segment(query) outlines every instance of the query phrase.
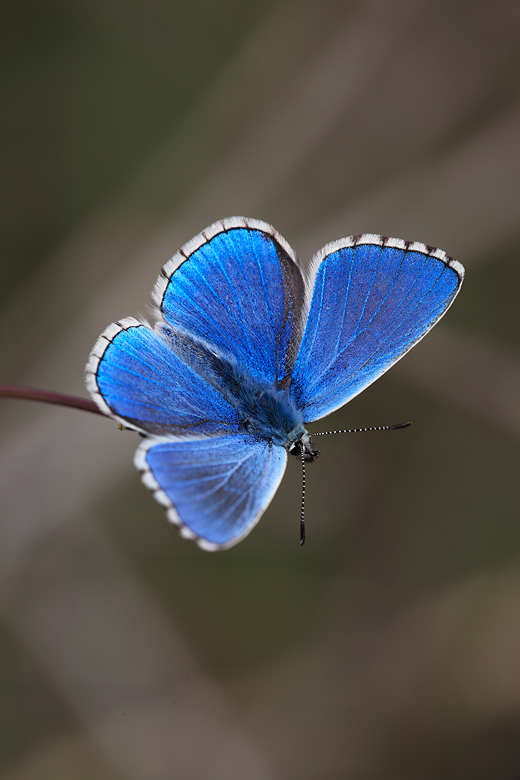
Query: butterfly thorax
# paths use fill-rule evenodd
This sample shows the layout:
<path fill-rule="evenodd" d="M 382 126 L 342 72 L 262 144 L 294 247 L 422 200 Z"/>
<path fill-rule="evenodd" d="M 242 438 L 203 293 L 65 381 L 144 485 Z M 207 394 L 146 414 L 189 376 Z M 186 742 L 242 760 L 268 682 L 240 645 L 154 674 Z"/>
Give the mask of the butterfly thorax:
<path fill-rule="evenodd" d="M 271 387 L 260 387 L 256 382 L 245 382 L 240 384 L 240 391 L 236 396 L 237 408 L 241 415 L 241 425 L 245 431 L 255 436 L 267 439 L 269 443 L 284 447 L 291 454 L 299 458 L 303 456 L 304 460 L 310 462 L 314 461 L 319 453 L 312 448 L 310 435 L 304 427 L 302 418 L 288 394 Z"/>
<path fill-rule="evenodd" d="M 290 394 L 240 368 L 235 358 L 179 329 L 160 323 L 157 329 L 175 351 L 188 365 L 217 389 L 238 412 L 240 431 L 265 440 L 271 444 L 282 446 L 291 454 L 310 462 L 314 461 L 319 453 L 312 448 L 310 435 L 304 428 L 302 415 Z"/>

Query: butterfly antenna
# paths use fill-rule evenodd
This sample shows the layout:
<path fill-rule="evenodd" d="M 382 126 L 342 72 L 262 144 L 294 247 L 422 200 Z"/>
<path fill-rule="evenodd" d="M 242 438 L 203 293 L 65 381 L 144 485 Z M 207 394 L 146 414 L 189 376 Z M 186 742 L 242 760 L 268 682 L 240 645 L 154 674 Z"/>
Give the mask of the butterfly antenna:
<path fill-rule="evenodd" d="M 405 423 L 383 426 L 361 428 L 340 430 L 312 433 L 312 436 L 326 435 L 344 433 L 370 432 L 375 431 L 383 431 L 399 429 L 408 427 L 413 424 L 410 422 L 405 422 Z"/>
<path fill-rule="evenodd" d="M 302 470 L 302 490 L 301 507 L 300 530 L 300 546 L 303 546 L 305 542 L 305 524 L 304 515 L 305 493 L 305 462 L 303 450 L 301 454 Z"/>
<path fill-rule="evenodd" d="M 412 422 L 406 422 L 393 425 L 382 426 L 340 430 L 313 433 L 312 436 L 328 435 L 332 434 L 365 432 L 376 431 L 384 431 L 405 428 L 411 426 Z M 304 545 L 306 536 L 305 533 L 305 520 L 304 516 L 305 506 L 306 475 L 305 462 L 305 450 L 301 448 L 302 480 L 301 513 L 300 520 L 300 546 Z M 319 451 L 314 451 L 316 457 Z"/>

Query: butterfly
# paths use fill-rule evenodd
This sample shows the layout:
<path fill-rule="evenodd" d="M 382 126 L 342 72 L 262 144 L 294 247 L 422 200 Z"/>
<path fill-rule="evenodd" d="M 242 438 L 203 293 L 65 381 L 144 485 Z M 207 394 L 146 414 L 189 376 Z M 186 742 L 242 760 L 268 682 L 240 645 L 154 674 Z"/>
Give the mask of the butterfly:
<path fill-rule="evenodd" d="M 464 276 L 463 266 L 438 248 L 367 233 L 330 242 L 313 257 L 307 276 L 302 270 L 294 251 L 273 227 L 259 220 L 234 217 L 216 222 L 183 246 L 161 271 L 152 294 L 157 320 L 155 327 L 129 316 L 110 325 L 97 340 L 86 366 L 86 386 L 101 411 L 144 437 L 134 457 L 143 482 L 185 538 L 193 539 L 204 550 L 224 549 L 235 545 L 252 530 L 271 501 L 285 472 L 288 453 L 310 463 L 318 456 L 305 426 L 340 408 L 378 378 L 419 341 L 445 313 L 458 292 Z"/>

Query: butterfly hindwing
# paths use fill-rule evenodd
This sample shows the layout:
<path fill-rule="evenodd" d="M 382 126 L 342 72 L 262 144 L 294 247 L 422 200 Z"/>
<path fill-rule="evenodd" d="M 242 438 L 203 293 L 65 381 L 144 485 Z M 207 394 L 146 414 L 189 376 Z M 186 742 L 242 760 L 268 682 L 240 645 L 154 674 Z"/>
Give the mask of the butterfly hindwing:
<path fill-rule="evenodd" d="M 261 380 L 283 387 L 288 384 L 302 331 L 304 284 L 296 256 L 285 240 L 270 225 L 256 220 L 234 217 L 215 223 L 187 244 L 165 265 L 154 290 L 153 299 L 167 324 L 179 328 L 233 356 L 242 368 Z"/>
<path fill-rule="evenodd" d="M 164 507 L 170 520 L 180 527 L 182 535 L 195 541 L 206 550 L 224 549 L 235 544 L 251 531 L 270 502 L 281 480 L 286 466 L 287 456 L 284 448 L 270 445 L 267 441 L 244 434 L 188 441 L 148 439 L 141 444 L 136 453 L 135 462 L 145 484 Z"/>
<path fill-rule="evenodd" d="M 130 317 L 109 326 L 99 338 L 91 354 L 86 371 L 88 388 L 101 410 L 128 426 L 152 435 L 190 436 L 238 432 L 239 416 L 236 410 L 228 404 L 220 393 L 176 355 L 164 338 L 147 326 Z"/>
<path fill-rule="evenodd" d="M 335 242 L 326 246 L 313 260 L 315 283 L 306 327 L 296 362 L 291 390 L 306 421 L 316 420 L 345 404 L 387 370 L 421 339 L 446 311 L 457 293 L 463 278 L 463 267 L 443 252 L 423 245 L 372 235 L 364 235 Z"/>

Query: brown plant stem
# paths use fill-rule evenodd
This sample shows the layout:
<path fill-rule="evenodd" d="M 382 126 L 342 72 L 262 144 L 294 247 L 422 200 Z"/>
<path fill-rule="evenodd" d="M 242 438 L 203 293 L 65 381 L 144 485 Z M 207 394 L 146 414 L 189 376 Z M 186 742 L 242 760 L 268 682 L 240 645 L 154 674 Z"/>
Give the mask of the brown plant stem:
<path fill-rule="evenodd" d="M 82 410 L 97 414 L 103 414 L 92 400 L 83 398 L 40 389 L 20 386 L 0 385 L 0 398 L 12 398 L 36 401 L 65 406 Z"/>

